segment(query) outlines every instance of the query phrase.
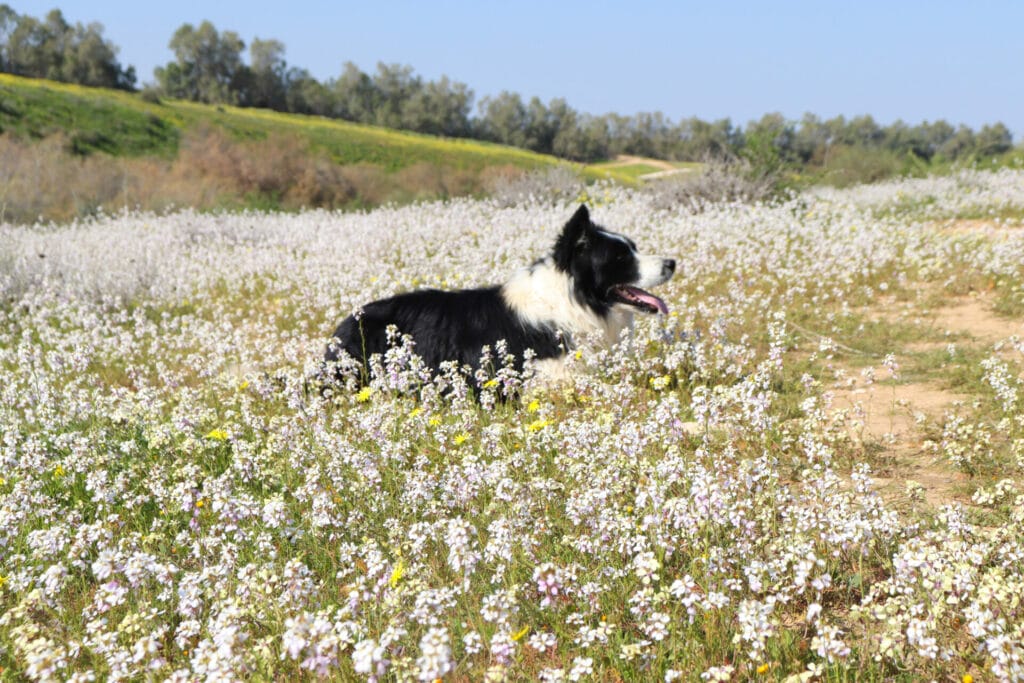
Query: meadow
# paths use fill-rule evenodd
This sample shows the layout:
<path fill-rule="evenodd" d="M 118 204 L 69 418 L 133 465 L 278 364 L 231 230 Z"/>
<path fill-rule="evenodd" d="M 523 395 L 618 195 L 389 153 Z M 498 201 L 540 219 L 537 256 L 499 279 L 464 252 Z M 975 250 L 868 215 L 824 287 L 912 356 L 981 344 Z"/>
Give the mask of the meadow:
<path fill-rule="evenodd" d="M 510 370 L 500 348 L 489 350 L 488 372 L 427 377 L 403 340 L 379 363 L 371 386 L 324 395 L 308 389 L 328 335 L 340 319 L 370 299 L 422 286 L 457 287 L 494 282 L 546 252 L 576 203 L 531 196 L 517 203 L 464 199 L 355 212 L 115 213 L 69 224 L 0 225 L 0 657 L 4 678 L 39 680 L 218 680 L 681 681 L 1024 680 L 1024 229 L 1024 171 L 1005 168 L 839 189 L 819 188 L 773 203 L 733 203 L 667 208 L 643 190 L 596 185 L 583 197 L 597 222 L 635 237 L 642 251 L 675 256 L 677 276 L 658 290 L 672 313 L 644 318 L 611 350 L 587 343 L 570 355 L 571 383 L 546 387 Z"/>

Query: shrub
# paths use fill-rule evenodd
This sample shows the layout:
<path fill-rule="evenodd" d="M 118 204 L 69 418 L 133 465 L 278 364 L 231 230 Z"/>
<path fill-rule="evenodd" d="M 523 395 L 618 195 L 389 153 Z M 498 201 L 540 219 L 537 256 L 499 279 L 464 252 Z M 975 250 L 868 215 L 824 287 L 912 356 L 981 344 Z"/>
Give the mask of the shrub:
<path fill-rule="evenodd" d="M 569 167 L 557 167 L 548 169 L 517 173 L 510 168 L 505 172 L 497 172 L 487 179 L 487 189 L 501 206 L 510 206 L 529 200 L 555 204 L 571 200 L 579 196 L 585 187 L 584 181 Z"/>
<path fill-rule="evenodd" d="M 650 195 L 656 208 L 670 209 L 682 206 L 697 212 L 702 211 L 709 204 L 725 202 L 752 202 L 764 199 L 774 194 L 778 186 L 778 174 L 774 171 L 758 170 L 746 159 L 727 160 L 716 157 L 706 159 L 700 174 L 679 174 L 653 181 L 645 186 L 644 191 Z"/>
<path fill-rule="evenodd" d="M 901 171 L 902 165 L 897 155 L 889 150 L 847 146 L 841 146 L 836 150 L 827 156 L 823 166 L 824 179 L 827 183 L 840 187 L 873 182 L 897 175 Z"/>

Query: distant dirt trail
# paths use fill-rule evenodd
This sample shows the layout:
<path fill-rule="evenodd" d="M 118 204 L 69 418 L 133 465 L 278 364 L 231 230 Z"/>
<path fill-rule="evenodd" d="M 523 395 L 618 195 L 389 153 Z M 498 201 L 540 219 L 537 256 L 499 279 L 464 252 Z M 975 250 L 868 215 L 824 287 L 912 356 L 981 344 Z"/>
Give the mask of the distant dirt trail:
<path fill-rule="evenodd" d="M 988 219 L 957 219 L 930 223 L 928 226 L 940 233 L 950 235 L 967 235 L 983 237 L 987 239 L 998 240 L 1004 239 L 1021 234 L 1024 230 L 1024 225 L 1018 222 L 1010 221 L 995 221 Z"/>
<path fill-rule="evenodd" d="M 636 165 L 640 164 L 657 168 L 663 171 L 678 171 L 683 170 L 676 167 L 668 161 L 650 158 L 628 155 L 617 155 L 614 162 L 605 167 L 612 168 L 621 166 Z"/>

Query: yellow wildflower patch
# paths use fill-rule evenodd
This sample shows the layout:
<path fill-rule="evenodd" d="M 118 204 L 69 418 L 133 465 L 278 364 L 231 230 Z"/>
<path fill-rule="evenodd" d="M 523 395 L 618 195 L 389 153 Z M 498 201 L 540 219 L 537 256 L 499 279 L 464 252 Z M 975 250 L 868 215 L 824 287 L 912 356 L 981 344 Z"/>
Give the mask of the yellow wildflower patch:
<path fill-rule="evenodd" d="M 391 588 L 396 588 L 400 580 L 405 575 L 405 567 L 404 562 L 400 560 L 396 565 L 391 574 L 389 580 L 389 584 Z"/>

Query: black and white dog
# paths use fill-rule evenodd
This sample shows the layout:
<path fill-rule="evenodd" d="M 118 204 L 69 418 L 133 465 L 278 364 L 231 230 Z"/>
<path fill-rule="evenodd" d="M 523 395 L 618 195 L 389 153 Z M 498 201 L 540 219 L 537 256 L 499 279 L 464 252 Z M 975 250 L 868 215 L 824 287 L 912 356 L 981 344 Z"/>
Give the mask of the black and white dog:
<path fill-rule="evenodd" d="M 393 324 L 400 333 L 412 336 L 416 352 L 435 373 L 443 362 L 452 361 L 478 369 L 484 345 L 494 349 L 498 340 L 505 340 L 507 351 L 516 357 L 516 370 L 522 370 L 524 352 L 532 348 L 539 373 L 558 377 L 564 356 L 579 338 L 597 333 L 609 344 L 618 340 L 620 332 L 632 324 L 634 311 L 668 313 L 666 302 L 641 288 L 664 284 L 673 274 L 677 263 L 673 259 L 638 254 L 634 242 L 625 236 L 605 230 L 591 221 L 587 207 L 581 205 L 564 227 L 550 254 L 515 274 L 504 285 L 456 291 L 418 290 L 369 303 L 338 325 L 324 358 L 340 379 L 354 368 L 363 382 L 367 378 L 369 357 L 387 351 L 387 328 Z"/>

